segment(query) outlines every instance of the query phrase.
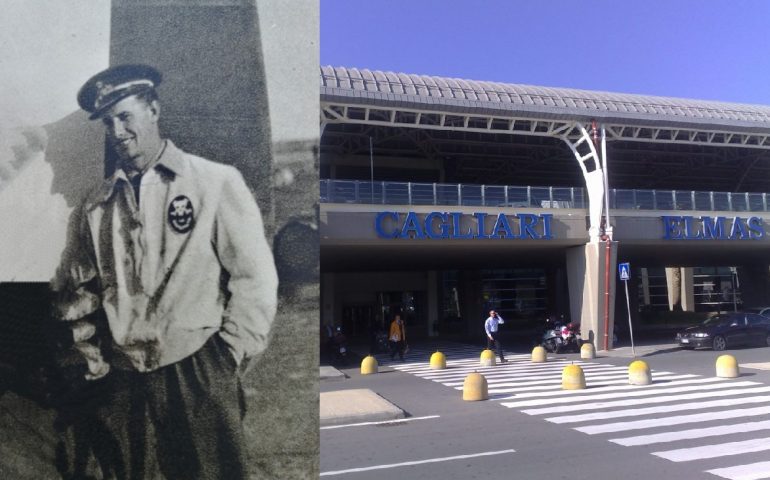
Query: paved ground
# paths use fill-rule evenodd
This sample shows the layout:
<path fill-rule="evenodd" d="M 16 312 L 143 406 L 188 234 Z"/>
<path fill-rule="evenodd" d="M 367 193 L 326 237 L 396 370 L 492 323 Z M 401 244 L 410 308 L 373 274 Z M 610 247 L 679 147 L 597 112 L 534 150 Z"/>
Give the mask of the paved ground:
<path fill-rule="evenodd" d="M 600 478 L 648 479 L 657 477 L 686 479 L 743 478 L 769 478 L 770 468 L 766 455 L 770 449 L 770 371 L 766 370 L 768 354 L 767 348 L 736 349 L 728 352 L 682 351 L 668 343 L 638 345 L 635 353 L 652 367 L 653 385 L 629 386 L 627 373 L 632 353 L 621 348 L 594 360 L 581 360 L 577 354 L 552 356 L 546 364 L 533 365 L 527 352 L 509 352 L 509 363 L 487 368 L 478 367 L 478 346 L 445 343 L 441 345 L 415 345 L 404 363 L 382 356 L 379 374 L 362 376 L 355 367 L 341 370 L 348 379 L 320 383 L 322 393 L 348 388 L 369 388 L 410 414 L 405 420 L 356 426 L 340 425 L 321 427 L 321 475 L 360 479 L 411 478 L 562 478 L 594 480 Z M 462 402 L 461 393 L 464 376 L 474 369 L 486 374 L 489 384 L 490 402 Z M 561 369 L 572 362 L 584 368 L 589 389 L 579 391 L 561 390 Z M 739 379 L 715 378 L 714 359 L 725 353 L 734 355 L 742 366 Z M 436 347 L 447 353 L 449 369 L 442 371 L 428 369 L 427 360 Z"/>

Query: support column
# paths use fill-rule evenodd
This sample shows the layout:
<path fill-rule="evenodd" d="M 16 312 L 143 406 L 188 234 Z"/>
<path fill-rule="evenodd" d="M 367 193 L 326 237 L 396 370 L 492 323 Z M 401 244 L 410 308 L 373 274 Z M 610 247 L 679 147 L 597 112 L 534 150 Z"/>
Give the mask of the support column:
<path fill-rule="evenodd" d="M 667 294 L 669 307 L 669 311 L 674 311 L 675 307 L 681 303 L 680 293 L 681 295 L 681 271 L 679 267 L 666 267 L 665 272 L 667 287 Z"/>
<path fill-rule="evenodd" d="M 597 350 L 605 350 L 605 332 L 607 332 L 607 349 L 613 349 L 612 332 L 614 324 L 617 242 L 611 242 L 609 252 L 606 247 L 606 243 L 591 242 L 584 246 L 567 249 L 567 270 L 571 312 L 573 321 L 580 321 L 581 327 L 581 333 L 584 339 L 592 342 Z M 607 255 L 609 253 L 609 284 L 606 283 Z M 605 328 L 605 310 L 608 314 L 608 322 Z M 608 302 L 610 309 L 605 308 Z M 609 298 L 605 298 L 608 292 Z"/>
<path fill-rule="evenodd" d="M 641 270 L 641 278 L 643 301 L 643 305 L 646 306 L 650 305 L 651 301 L 650 295 L 649 280 L 649 276 L 648 269 L 644 266 Z"/>
<path fill-rule="evenodd" d="M 437 271 L 431 269 L 427 274 L 427 333 L 429 337 L 434 337 L 438 336 L 438 332 L 437 328 L 439 311 L 438 278 Z"/>
<path fill-rule="evenodd" d="M 693 312 L 695 311 L 694 288 L 694 276 L 692 267 L 682 267 L 680 270 L 681 294 L 680 298 L 681 300 L 681 306 L 683 311 Z"/>

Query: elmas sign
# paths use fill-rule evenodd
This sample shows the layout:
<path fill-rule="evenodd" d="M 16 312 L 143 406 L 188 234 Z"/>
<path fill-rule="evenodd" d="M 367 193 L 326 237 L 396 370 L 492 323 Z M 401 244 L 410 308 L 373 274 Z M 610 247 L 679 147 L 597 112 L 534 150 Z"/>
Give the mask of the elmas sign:
<path fill-rule="evenodd" d="M 724 217 L 715 217 L 703 216 L 699 217 L 687 216 L 662 216 L 664 227 L 664 239 L 669 240 L 756 240 L 765 237 L 765 232 L 762 218 L 758 217 L 741 218 L 737 216 L 731 219 Z"/>
<path fill-rule="evenodd" d="M 406 239 L 524 239 L 547 240 L 553 238 L 551 227 L 553 214 L 538 215 L 526 213 L 514 215 L 506 215 L 502 213 L 495 215 L 477 212 L 470 215 L 459 212 L 430 212 L 422 215 L 412 211 L 404 213 L 392 211 L 377 212 L 374 226 L 379 238 Z"/>

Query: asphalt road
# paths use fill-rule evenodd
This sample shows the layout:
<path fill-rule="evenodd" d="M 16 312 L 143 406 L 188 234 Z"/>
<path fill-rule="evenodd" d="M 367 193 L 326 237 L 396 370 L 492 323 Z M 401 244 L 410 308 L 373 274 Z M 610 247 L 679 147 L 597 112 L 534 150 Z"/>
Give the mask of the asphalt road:
<path fill-rule="evenodd" d="M 491 401 L 463 402 L 461 388 L 463 376 L 477 367 L 478 347 L 445 351 L 450 369 L 438 372 L 425 369 L 432 348 L 426 345 L 424 350 L 414 347 L 405 363 L 395 362 L 392 369 L 384 360 L 377 375 L 360 376 L 357 368 L 342 370 L 351 378 L 321 383 L 321 392 L 359 387 L 371 389 L 409 413 L 409 421 L 371 425 L 321 429 L 320 473 L 324 477 L 350 479 L 418 478 L 423 479 L 485 478 L 494 479 L 648 479 L 655 478 L 699 479 L 740 478 L 737 470 L 711 473 L 707 471 L 730 467 L 765 471 L 765 475 L 744 478 L 770 478 L 770 446 L 770 370 L 742 368 L 740 379 L 715 379 L 715 360 L 721 353 L 733 354 L 740 364 L 770 362 L 770 348 L 746 348 L 724 352 L 668 350 L 643 357 L 652 370 L 653 385 L 645 387 L 628 386 L 627 365 L 634 359 L 625 357 L 601 357 L 583 364 L 588 389 L 575 392 L 561 391 L 561 360 L 582 364 L 578 354 L 550 356 L 548 364 L 532 365 L 526 351 L 509 353 L 510 363 L 486 369 L 478 368 L 489 380 Z"/>

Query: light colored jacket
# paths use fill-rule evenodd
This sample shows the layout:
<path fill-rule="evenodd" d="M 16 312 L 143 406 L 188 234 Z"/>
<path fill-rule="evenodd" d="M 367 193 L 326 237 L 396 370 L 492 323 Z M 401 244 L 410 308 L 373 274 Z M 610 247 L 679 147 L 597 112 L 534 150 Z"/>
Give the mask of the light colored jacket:
<path fill-rule="evenodd" d="M 264 350 L 277 305 L 277 275 L 270 247 L 265 237 L 259 208 L 237 169 L 185 153 L 166 140 L 165 150 L 154 166 L 146 171 L 141 180 L 139 208 L 125 173 L 119 169 L 81 212 L 72 244 L 54 282 L 54 289 L 61 292 L 58 308 L 60 319 L 71 322 L 76 346 L 88 359 L 91 377 L 98 377 L 103 368 L 95 342 L 94 314 L 101 307 L 105 312 L 115 356 L 113 363 L 118 368 L 150 371 L 178 361 L 194 353 L 214 334 L 219 333 L 227 344 L 237 363 Z"/>

